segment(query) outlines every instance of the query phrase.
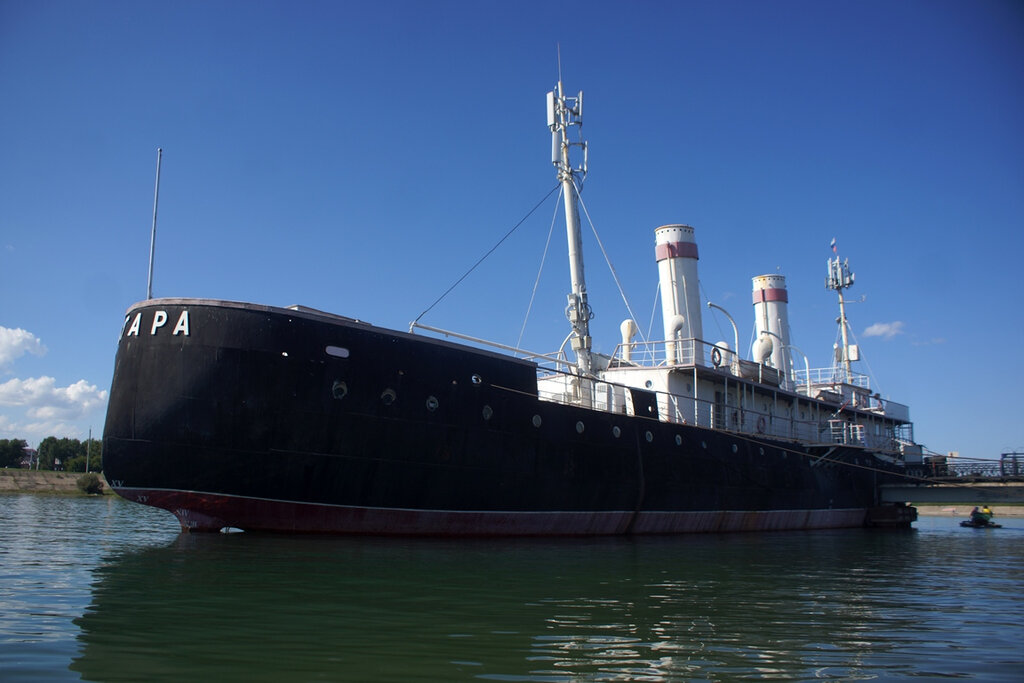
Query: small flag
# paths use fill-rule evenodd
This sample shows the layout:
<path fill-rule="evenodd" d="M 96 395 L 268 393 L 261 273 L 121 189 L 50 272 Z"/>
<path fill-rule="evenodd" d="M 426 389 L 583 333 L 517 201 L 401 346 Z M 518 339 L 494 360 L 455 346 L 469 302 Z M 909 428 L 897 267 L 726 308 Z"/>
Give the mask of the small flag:
<path fill-rule="evenodd" d="M 837 253 L 836 239 L 834 237 L 831 241 L 830 245 L 833 252 L 833 253 Z"/>

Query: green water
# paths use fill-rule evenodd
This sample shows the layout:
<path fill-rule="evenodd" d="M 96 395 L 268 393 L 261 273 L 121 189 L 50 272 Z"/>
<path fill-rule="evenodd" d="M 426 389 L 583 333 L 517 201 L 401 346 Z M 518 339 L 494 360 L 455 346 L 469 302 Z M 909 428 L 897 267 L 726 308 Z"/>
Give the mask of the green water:
<path fill-rule="evenodd" d="M 960 529 L 953 518 L 924 517 L 911 532 L 832 531 L 626 539 L 489 540 L 375 539 L 228 534 L 181 536 L 171 515 L 116 499 L 0 495 L 0 679 L 319 681 L 667 681 L 913 679 L 959 678 L 1016 681 L 1024 677 L 1024 520 L 1005 519 L 1001 530 Z"/>

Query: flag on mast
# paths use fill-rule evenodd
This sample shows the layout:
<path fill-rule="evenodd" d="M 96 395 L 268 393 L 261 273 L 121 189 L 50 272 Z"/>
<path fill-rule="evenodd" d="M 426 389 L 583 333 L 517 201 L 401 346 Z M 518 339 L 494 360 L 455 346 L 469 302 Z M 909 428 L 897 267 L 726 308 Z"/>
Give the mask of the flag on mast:
<path fill-rule="evenodd" d="M 833 252 L 833 253 L 837 253 L 836 238 L 832 238 L 830 245 Z"/>

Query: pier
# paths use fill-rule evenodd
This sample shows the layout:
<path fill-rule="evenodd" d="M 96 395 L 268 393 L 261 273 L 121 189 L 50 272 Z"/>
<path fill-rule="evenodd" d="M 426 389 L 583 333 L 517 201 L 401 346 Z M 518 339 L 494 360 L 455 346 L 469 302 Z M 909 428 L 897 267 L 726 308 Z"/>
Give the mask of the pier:
<path fill-rule="evenodd" d="M 1003 453 L 998 461 L 949 462 L 943 455 L 926 459 L 920 475 L 902 484 L 882 485 L 882 502 L 911 502 L 924 504 L 971 503 L 1024 505 L 1024 452 Z"/>

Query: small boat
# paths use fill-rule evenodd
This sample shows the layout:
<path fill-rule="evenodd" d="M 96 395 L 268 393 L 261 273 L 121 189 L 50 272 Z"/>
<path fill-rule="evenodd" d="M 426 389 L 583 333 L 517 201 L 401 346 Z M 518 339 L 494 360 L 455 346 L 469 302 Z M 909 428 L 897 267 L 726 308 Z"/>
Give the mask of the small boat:
<path fill-rule="evenodd" d="M 971 513 L 969 519 L 960 522 L 960 527 L 977 528 L 1001 528 L 1001 525 L 990 521 L 993 514 L 987 506 L 980 509 L 976 506 Z"/>
<path fill-rule="evenodd" d="M 993 522 L 989 520 L 970 519 L 968 520 L 964 520 L 960 522 L 960 527 L 977 528 L 1002 528 L 1002 525 Z"/>

